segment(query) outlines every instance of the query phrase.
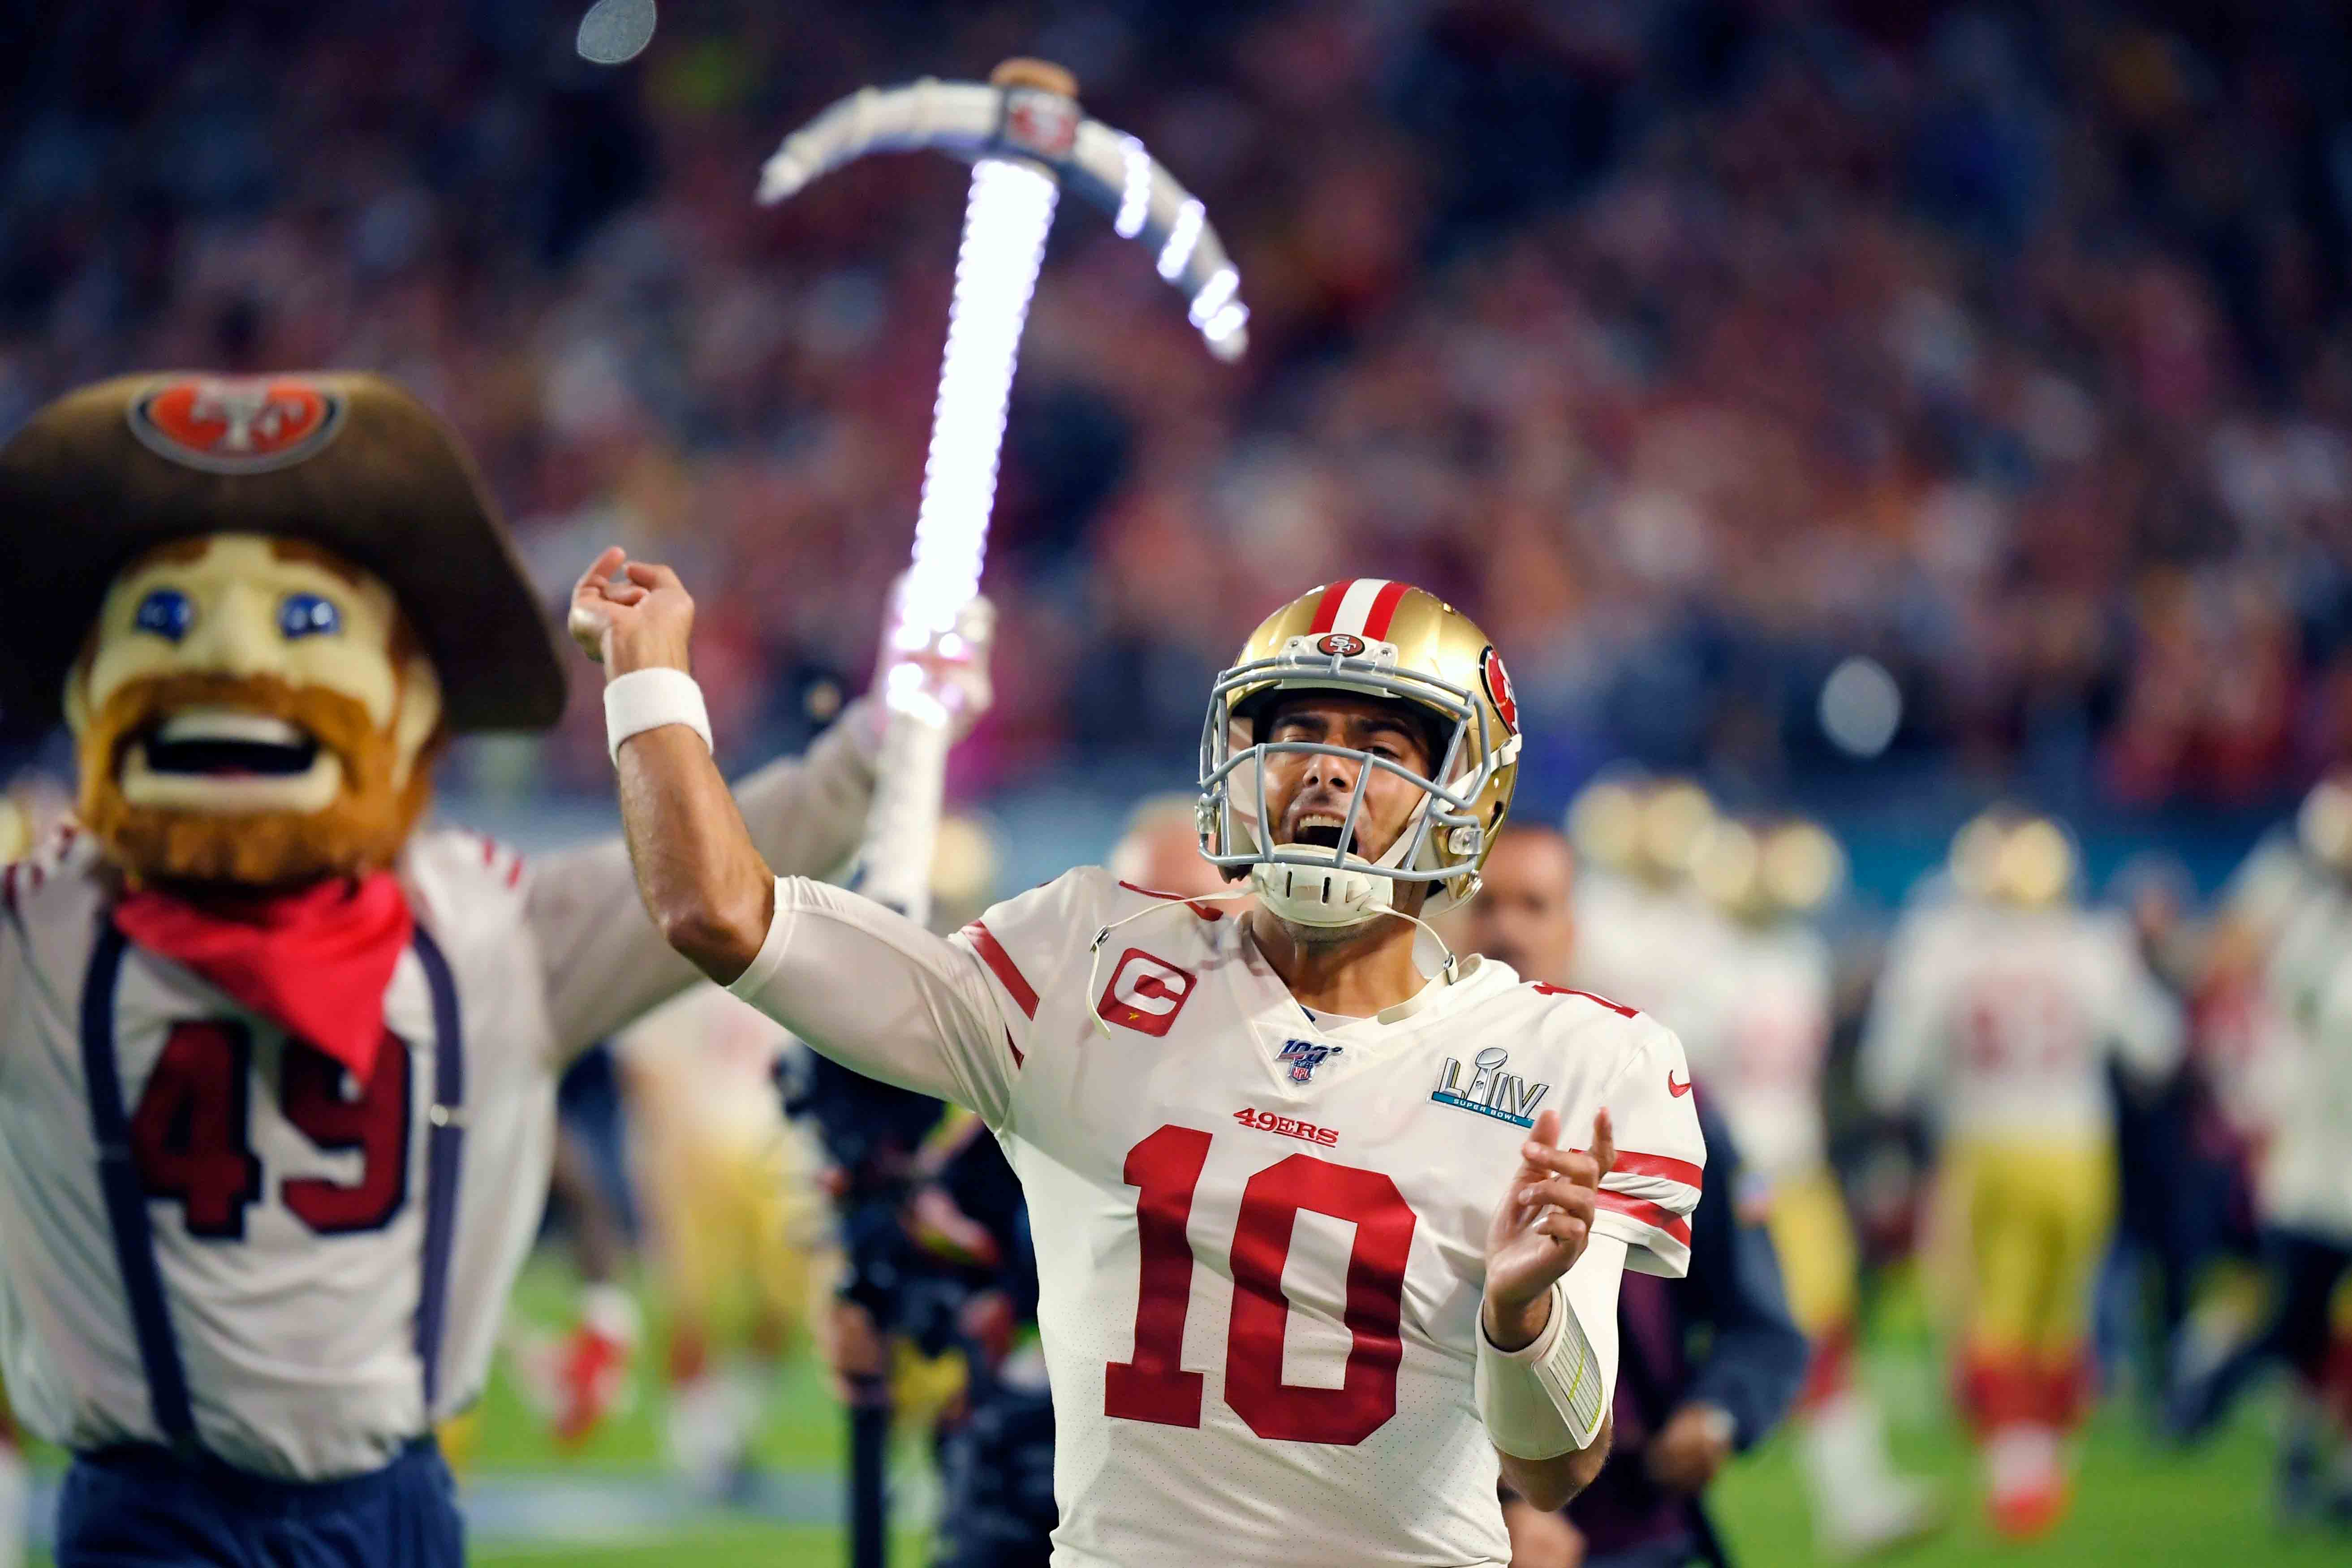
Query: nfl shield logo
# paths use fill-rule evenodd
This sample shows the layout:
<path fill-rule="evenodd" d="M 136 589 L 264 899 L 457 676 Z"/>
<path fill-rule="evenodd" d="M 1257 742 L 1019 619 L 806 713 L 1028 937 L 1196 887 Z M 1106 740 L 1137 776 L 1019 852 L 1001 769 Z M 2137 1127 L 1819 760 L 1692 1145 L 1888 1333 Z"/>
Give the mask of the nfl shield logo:
<path fill-rule="evenodd" d="M 1305 1084 L 1311 1082 L 1316 1068 L 1343 1049 L 1339 1047 L 1295 1039 L 1286 1042 L 1277 1058 L 1278 1061 L 1288 1065 L 1288 1078 L 1293 1083 Z"/>

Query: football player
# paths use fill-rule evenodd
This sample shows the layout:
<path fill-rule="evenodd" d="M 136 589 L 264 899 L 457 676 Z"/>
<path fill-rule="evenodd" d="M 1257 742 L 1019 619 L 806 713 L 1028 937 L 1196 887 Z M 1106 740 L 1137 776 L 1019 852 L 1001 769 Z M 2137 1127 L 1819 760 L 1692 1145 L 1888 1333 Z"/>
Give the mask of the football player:
<path fill-rule="evenodd" d="M 2065 830 L 2046 818 L 2000 809 L 1971 821 L 1954 840 L 1950 900 L 1916 909 L 1895 931 L 1864 1030 L 1860 1087 L 1874 1109 L 1891 1114 L 1931 1107 L 1941 1121 L 1941 1183 L 1969 1262 L 1959 1397 L 1981 1440 L 1993 1523 L 2012 1537 L 2041 1534 L 2063 1517 L 2068 1495 L 2062 1441 L 2078 1422 L 2090 1388 L 2086 1344 L 2092 1282 L 2113 1228 L 2116 1192 L 2108 1059 L 2144 1083 L 2171 1072 L 2182 1055 L 2181 1025 L 2175 1004 L 2148 971 L 2126 922 L 2074 905 L 2078 858 Z"/>
<path fill-rule="evenodd" d="M 1885 1549 L 1932 1529 L 1938 1513 L 1923 1486 L 1894 1473 L 1877 1410 L 1854 1378 L 1858 1251 L 1840 1184 L 1828 1159 L 1822 1076 L 1833 1020 L 1834 972 L 1831 949 L 1812 922 L 1843 888 L 1845 857 L 1834 839 L 1816 823 L 1794 819 L 1753 824 L 1725 818 L 1711 825 L 1695 858 L 1693 882 L 1726 917 L 1719 942 L 1696 984 L 1691 1020 L 1681 1026 L 1694 1068 L 1732 1130 L 1753 1188 L 1740 1194 L 1764 1207 L 1792 1311 L 1814 1350 L 1796 1415 L 1816 1535 L 1832 1556 L 1856 1556 Z"/>
<path fill-rule="evenodd" d="M 2254 1372 L 2274 1358 L 2294 1373 L 2279 1432 L 2277 1491 L 2282 1511 L 2290 1517 L 2322 1511 L 2352 1524 L 2352 1344 L 2336 1328 L 2332 1310 L 2340 1283 L 2352 1269 L 2352 1163 L 2345 1155 L 2346 1131 L 2352 1128 L 2352 774 L 2337 773 L 2314 787 L 2298 814 L 2291 859 L 2273 842 L 2258 847 L 2249 865 L 2282 893 L 2263 913 L 2261 981 L 2279 1028 L 2250 1073 L 2264 1133 L 2253 1174 L 2254 1205 L 2273 1287 L 2269 1320 L 2252 1342 L 2175 1394 L 2173 1425 L 2192 1436 L 2210 1428 Z M 2332 1475 L 2322 1475 L 2329 1436 L 2337 1449 Z"/>
<path fill-rule="evenodd" d="M 668 1309 L 667 1432 L 672 1464 L 698 1494 L 719 1496 L 743 1468 L 780 1354 L 807 1329 L 813 1281 L 832 1277 L 825 1257 L 826 1212 L 815 1184 L 816 1158 L 804 1133 L 787 1125 L 772 1086 L 776 1063 L 789 1041 L 771 1021 L 706 986 L 696 988 L 624 1032 L 615 1042 L 629 1097 L 631 1168 L 646 1207 L 656 1287 Z"/>
<path fill-rule="evenodd" d="M 1076 869 L 940 940 L 873 902 L 771 871 L 750 843 L 698 731 L 688 661 L 693 604 L 672 572 L 607 552 L 576 585 L 573 633 L 604 664 L 622 802 L 647 905 L 680 951 L 824 1053 L 974 1110 L 1005 1145 L 1031 1207 L 1056 1431 L 1057 1564 L 1504 1563 L 1510 1549 L 1496 1500 L 1498 1474 L 1539 1507 L 1556 1507 L 1591 1479 L 1606 1451 L 1619 1271 L 1681 1272 L 1705 1155 L 1675 1037 L 1633 1009 L 1520 980 L 1499 962 L 1413 963 L 1423 916 L 1470 896 L 1517 780 L 1517 709 L 1499 656 L 1468 617 L 1407 584 L 1359 579 L 1316 589 L 1269 616 L 1211 690 L 1202 741 L 1202 852 L 1253 893 L 1247 914 L 1124 886 L 1102 868 Z"/>

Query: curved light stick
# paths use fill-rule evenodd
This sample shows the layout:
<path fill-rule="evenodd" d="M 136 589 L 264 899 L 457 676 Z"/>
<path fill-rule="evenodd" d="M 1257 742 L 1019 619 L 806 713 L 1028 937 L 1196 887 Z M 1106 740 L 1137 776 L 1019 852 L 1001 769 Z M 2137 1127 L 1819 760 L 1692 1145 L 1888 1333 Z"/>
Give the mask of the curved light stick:
<path fill-rule="evenodd" d="M 886 637 L 887 726 L 860 866 L 862 890 L 920 921 L 926 915 L 950 719 L 910 658 L 934 646 L 951 658 L 957 621 L 977 595 L 1018 346 L 1061 186 L 1067 185 L 1113 215 L 1115 231 L 1156 247 L 1158 270 L 1189 300 L 1191 319 L 1219 359 L 1233 361 L 1245 348 L 1247 310 L 1238 299 L 1239 278 L 1202 207 L 1134 139 L 1081 115 L 1069 73 L 1042 61 L 1007 60 L 986 84 L 922 80 L 895 89 L 866 89 L 840 100 L 788 137 L 763 167 L 758 200 L 769 205 L 788 198 L 822 175 L 871 152 L 933 148 L 973 162 L 911 564 L 897 593 Z"/>

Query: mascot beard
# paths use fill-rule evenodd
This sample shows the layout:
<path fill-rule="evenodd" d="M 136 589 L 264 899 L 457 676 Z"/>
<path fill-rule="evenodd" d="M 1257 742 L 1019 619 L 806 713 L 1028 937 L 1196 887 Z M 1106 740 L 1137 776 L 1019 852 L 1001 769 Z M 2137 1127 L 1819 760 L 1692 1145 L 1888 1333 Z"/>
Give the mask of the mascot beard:
<path fill-rule="evenodd" d="M 181 885 L 192 891 L 276 892 L 332 878 L 358 877 L 391 866 L 430 800 L 432 766 L 443 744 L 438 681 L 385 586 L 325 550 L 233 535 L 157 552 L 119 577 L 100 623 L 68 679 L 67 710 L 77 738 L 80 818 L 132 882 Z M 304 646 L 272 647 L 274 668 L 224 668 L 215 650 L 163 647 L 139 623 L 139 601 L 158 593 L 192 594 L 239 569 L 266 579 L 297 573 L 301 583 L 267 582 L 249 599 L 266 606 L 289 591 L 317 595 L 331 587 L 341 604 L 332 659 L 342 682 L 303 678 Z M 109 660 L 110 647 L 131 638 L 130 657 Z M 236 614 L 233 602 L 208 606 L 215 619 Z M 253 627 L 248 647 L 275 630 L 274 623 Z"/>

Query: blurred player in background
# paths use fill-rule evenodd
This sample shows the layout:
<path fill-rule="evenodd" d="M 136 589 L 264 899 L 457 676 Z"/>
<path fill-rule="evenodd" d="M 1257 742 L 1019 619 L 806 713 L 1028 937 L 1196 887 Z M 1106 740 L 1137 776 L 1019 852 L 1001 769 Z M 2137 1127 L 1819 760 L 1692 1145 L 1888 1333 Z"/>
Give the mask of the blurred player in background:
<path fill-rule="evenodd" d="M 1728 1121 L 1747 1167 L 1739 1202 L 1766 1211 L 1792 1310 L 1812 1347 L 1811 1370 L 1799 1398 L 1800 1448 L 1817 1537 L 1832 1556 L 1853 1556 L 1881 1550 L 1934 1528 L 1939 1514 L 1924 1487 L 1894 1473 L 1878 1412 L 1855 1378 L 1858 1251 L 1839 1180 L 1830 1163 L 1823 1100 L 1823 1074 L 1833 1019 L 1834 968 L 1830 947 L 1814 922 L 1843 891 L 1846 863 L 1837 842 L 1816 823 L 1790 819 L 1750 824 L 1720 816 L 1706 829 L 1694 858 L 1693 881 L 1726 919 L 1696 984 L 1685 1035 L 1695 1076 Z"/>
<path fill-rule="evenodd" d="M 1624 1347 L 1614 1411 L 1615 1448 L 1593 1485 L 1562 1512 L 1545 1512 L 1507 1494 L 1504 1511 L 1513 1545 L 1512 1568 L 1560 1568 L 1579 1562 L 1594 1568 L 1725 1560 L 1701 1498 L 1733 1454 L 1745 1451 L 1775 1426 L 1803 1378 L 1807 1345 L 1790 1315 L 1769 1234 L 1739 1205 L 1717 1204 L 1694 1216 L 1691 1270 L 1680 1284 L 1630 1278 L 1621 1287 L 1619 1312 Z M 1452 925 L 1466 949 L 1500 960 L 1529 978 L 1565 976 L 1573 969 L 1576 860 L 1568 839 L 1548 826 L 1507 826 L 1489 858 L 1481 896 L 1461 910 Z M 1738 1194 L 1747 1185 L 1731 1134 L 1703 1099 L 1695 1100 L 1721 1188 Z"/>
<path fill-rule="evenodd" d="M 775 1068 L 790 1038 L 770 1020 L 711 987 L 692 990 L 626 1031 L 614 1043 L 628 1098 L 631 1170 L 646 1216 L 652 1283 L 667 1316 L 666 1433 L 671 1464 L 698 1494 L 722 1496 L 748 1471 L 751 1447 L 766 1414 L 778 1363 L 807 1329 L 813 1284 L 833 1274 L 813 1150 L 786 1122 L 773 1088 Z"/>
<path fill-rule="evenodd" d="M 522 1395 L 546 1417 L 559 1448 L 575 1448 L 588 1440 L 609 1415 L 628 1402 L 642 1330 L 641 1312 L 624 1276 L 629 1258 L 629 1238 L 621 1206 L 600 1169 L 597 1142 L 580 1119 L 580 1095 L 611 1091 L 612 1058 L 608 1046 L 598 1046 L 574 1062 L 558 1086 L 559 1116 L 549 1182 L 549 1213 L 563 1230 L 580 1282 L 571 1327 L 560 1336 L 510 1317 L 501 1339 Z M 478 1411 L 443 1424 L 440 1439 L 460 1474 L 471 1457 Z"/>
<path fill-rule="evenodd" d="M 1720 918 L 1690 884 L 1698 847 L 1717 816 L 1714 803 L 1700 785 L 1686 779 L 1644 780 L 1604 779 L 1586 787 L 1570 808 L 1568 829 L 1580 862 L 1575 886 L 1574 984 L 1639 1008 L 1679 1031 L 1695 998 L 1693 989 L 1720 933 Z"/>
<path fill-rule="evenodd" d="M 1942 1211 L 1967 1261 L 1958 1394 L 1982 1444 L 1992 1521 L 2007 1535 L 2037 1536 L 2063 1515 L 2069 1492 L 2062 1441 L 2079 1422 L 2090 1391 L 2087 1334 L 2093 1279 L 2110 1240 L 2116 1202 L 2108 1059 L 2117 1059 L 2136 1082 L 2153 1083 L 2175 1069 L 2182 1048 L 2179 1011 L 2147 968 L 2124 921 L 2076 906 L 2077 857 L 2068 834 L 2048 818 L 2000 810 L 1973 819 L 1956 838 L 1950 861 L 1955 898 L 1908 913 L 1893 940 L 1866 1027 L 1861 1068 L 1864 1096 L 1881 1113 L 1927 1112 L 1939 1123 Z"/>
<path fill-rule="evenodd" d="M 2264 1136 L 2255 1164 L 2254 1194 L 2273 1299 L 2263 1331 L 2209 1373 L 2189 1376 L 2173 1396 L 2171 1423 L 2189 1436 L 2210 1430 L 2258 1367 L 2275 1358 L 2293 1373 L 2280 1436 L 2276 1500 L 2289 1519 L 2321 1514 L 2352 1526 L 2352 1351 L 2335 1309 L 2341 1285 L 2352 1272 L 2352 1155 L 2347 1155 L 2346 1129 L 2352 1126 L 2352 774 L 2338 773 L 2317 785 L 2303 805 L 2290 849 L 2273 843 L 2260 848 L 2240 880 L 2237 913 L 2261 951 L 2260 973 L 2277 1026 L 2252 1071 Z"/>

